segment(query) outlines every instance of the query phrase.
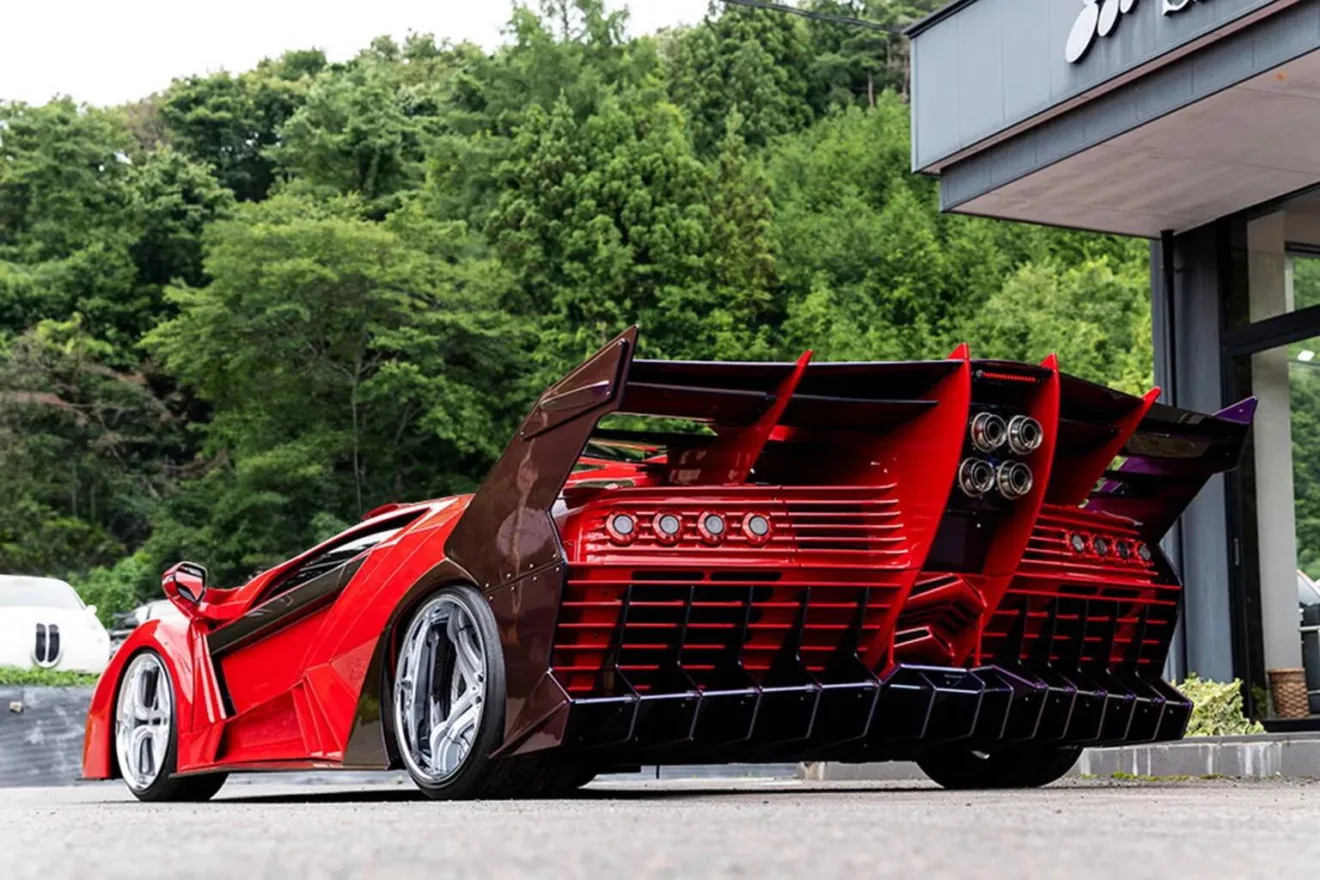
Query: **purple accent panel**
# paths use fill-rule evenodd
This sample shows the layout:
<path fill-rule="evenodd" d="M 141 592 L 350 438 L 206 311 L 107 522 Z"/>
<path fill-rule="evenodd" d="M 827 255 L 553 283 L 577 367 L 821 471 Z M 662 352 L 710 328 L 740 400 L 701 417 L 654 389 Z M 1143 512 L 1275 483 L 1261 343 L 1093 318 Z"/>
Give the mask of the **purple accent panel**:
<path fill-rule="evenodd" d="M 1251 424 L 1257 408 L 1258 400 L 1254 397 L 1250 397 L 1217 412 L 1214 417 L 1241 424 Z"/>

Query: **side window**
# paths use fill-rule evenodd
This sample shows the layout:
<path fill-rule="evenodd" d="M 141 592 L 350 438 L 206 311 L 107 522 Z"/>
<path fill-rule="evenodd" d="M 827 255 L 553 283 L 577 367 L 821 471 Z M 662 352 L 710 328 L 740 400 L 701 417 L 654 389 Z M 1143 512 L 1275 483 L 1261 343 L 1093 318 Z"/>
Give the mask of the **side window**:
<path fill-rule="evenodd" d="M 267 588 L 259 603 L 283 594 L 322 575 L 337 569 L 378 545 L 388 540 L 422 515 L 426 511 L 414 511 L 404 517 L 385 521 L 367 532 L 359 532 L 338 543 L 332 545 L 304 561 Z"/>

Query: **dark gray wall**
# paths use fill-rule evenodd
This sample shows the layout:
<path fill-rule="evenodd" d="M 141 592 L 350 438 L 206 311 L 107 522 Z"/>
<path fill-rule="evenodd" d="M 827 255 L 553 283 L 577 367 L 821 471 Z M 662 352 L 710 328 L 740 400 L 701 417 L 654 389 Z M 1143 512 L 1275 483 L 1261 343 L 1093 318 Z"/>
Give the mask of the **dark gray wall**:
<path fill-rule="evenodd" d="M 1139 0 L 1108 37 L 1096 38 L 1088 54 L 1077 64 L 1066 62 L 1065 47 L 1082 5 L 1080 0 L 970 0 L 923 28 L 914 29 L 912 40 L 913 169 L 926 169 L 941 160 L 1196 39 L 1232 21 L 1280 0 L 1199 0 L 1175 15 L 1162 15 L 1161 0 Z"/>
<path fill-rule="evenodd" d="M 0 686 L 0 787 L 66 785 L 71 784 L 80 779 L 84 728 L 92 693 L 91 688 L 61 688 Z"/>
<path fill-rule="evenodd" d="M 1089 101 L 946 167 L 941 174 L 941 203 L 946 211 L 1024 176 L 1101 143 L 1307 53 L 1320 49 L 1320 0 L 1304 0 L 1275 15 L 1240 30 L 1195 53 L 1185 56 L 1141 77 L 1138 81 Z M 1090 55 L 1078 67 L 1091 60 Z"/>

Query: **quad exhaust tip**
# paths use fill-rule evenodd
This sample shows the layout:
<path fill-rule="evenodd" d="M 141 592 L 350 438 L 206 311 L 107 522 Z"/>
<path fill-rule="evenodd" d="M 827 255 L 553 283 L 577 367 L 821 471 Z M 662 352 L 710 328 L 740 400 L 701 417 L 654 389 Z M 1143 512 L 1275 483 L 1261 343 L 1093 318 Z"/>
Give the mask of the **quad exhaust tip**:
<path fill-rule="evenodd" d="M 999 467 L 995 476 L 996 488 L 1005 499 L 1014 500 L 1021 498 L 1030 492 L 1034 484 L 1034 476 L 1030 468 L 1022 462 L 1004 462 Z"/>
<path fill-rule="evenodd" d="M 996 479 L 996 473 L 990 462 L 980 458 L 971 457 L 966 459 L 961 463 L 958 474 L 959 485 L 964 494 L 974 498 L 982 497 L 994 488 Z"/>
<path fill-rule="evenodd" d="M 1010 450 L 1016 455 L 1025 455 L 1033 452 L 1041 446 L 1044 438 L 1042 426 L 1036 419 L 1023 415 L 1013 416 L 1007 427 L 1007 440 Z"/>
<path fill-rule="evenodd" d="M 973 446 L 980 451 L 988 453 L 993 452 L 1002 446 L 1006 442 L 1008 434 L 1008 425 L 1001 416 L 988 412 L 981 412 L 974 416 L 970 423 L 970 435 Z"/>

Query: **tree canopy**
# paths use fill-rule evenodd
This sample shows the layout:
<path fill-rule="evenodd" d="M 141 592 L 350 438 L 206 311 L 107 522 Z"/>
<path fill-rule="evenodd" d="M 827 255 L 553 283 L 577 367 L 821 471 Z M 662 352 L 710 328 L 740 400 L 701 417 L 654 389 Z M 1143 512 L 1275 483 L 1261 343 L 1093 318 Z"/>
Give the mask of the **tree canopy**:
<path fill-rule="evenodd" d="M 158 572 L 181 557 L 208 563 L 218 582 L 232 583 L 333 533 L 381 502 L 432 497 L 474 488 L 542 386 L 632 321 L 640 323 L 646 354 L 678 358 L 790 359 L 810 346 L 821 359 L 941 357 L 966 338 L 976 354 L 1037 360 L 1057 349 L 1069 371 L 1135 391 L 1149 387 L 1151 367 L 1146 255 L 1143 243 L 940 214 L 936 182 L 910 173 L 905 42 L 898 36 L 717 3 L 697 26 L 630 38 L 626 12 L 597 0 L 540 0 L 514 8 L 503 45 L 492 52 L 422 34 L 377 39 L 351 60 L 331 63 L 319 50 L 294 50 L 244 71 L 191 76 L 126 107 L 89 107 L 65 98 L 40 106 L 0 102 L 0 498 L 0 570 L 68 576 L 107 613 L 155 594 Z M 940 5 L 939 0 L 807 0 L 805 6 L 899 26 Z"/>

